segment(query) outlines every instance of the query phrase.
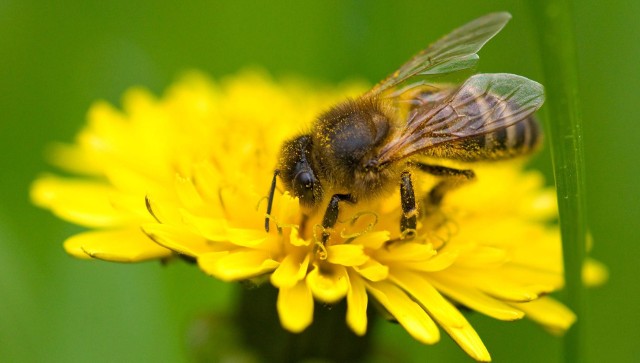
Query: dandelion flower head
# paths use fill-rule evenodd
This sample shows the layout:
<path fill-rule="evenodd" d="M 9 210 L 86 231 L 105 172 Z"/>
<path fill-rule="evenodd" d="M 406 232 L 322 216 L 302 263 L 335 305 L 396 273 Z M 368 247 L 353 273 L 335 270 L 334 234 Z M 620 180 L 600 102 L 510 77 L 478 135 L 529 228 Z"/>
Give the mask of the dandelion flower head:
<path fill-rule="evenodd" d="M 266 279 L 279 290 L 277 307 L 282 327 L 299 333 L 312 324 L 314 300 L 329 304 L 347 300 L 346 322 L 357 335 L 367 331 L 367 308 L 372 298 L 421 343 L 432 344 L 440 340 L 440 326 L 475 360 L 490 361 L 490 356 L 479 336 L 459 310 L 460 305 L 500 320 L 532 319 L 555 333 L 565 331 L 575 320 L 574 313 L 547 295 L 563 286 L 559 229 L 551 222 L 556 218 L 555 195 L 537 171 L 525 171 L 520 161 L 473 166 L 478 179 L 448 193 L 438 211 L 420 211 L 415 238 L 402 240 L 399 224 L 401 213 L 399 192 L 370 202 L 341 207 L 339 219 L 326 244 L 318 243 L 322 214 L 311 216 L 301 229 L 302 213 L 298 201 L 277 184 L 270 221 L 273 228 L 265 232 L 266 198 L 282 142 L 305 132 L 318 114 L 348 96 L 356 96 L 366 89 L 357 83 L 334 88 L 313 87 L 300 81 L 275 82 L 260 72 L 246 72 L 217 84 L 198 74 L 190 74 L 171 87 L 161 99 L 139 89 L 130 90 L 124 98 L 122 112 L 102 101 L 91 108 L 86 126 L 73 145 L 57 146 L 52 162 L 79 177 L 43 176 L 33 184 L 32 200 L 63 218 L 91 229 L 67 239 L 64 246 L 72 256 L 122 262 L 134 262 L 180 255 L 195 260 L 204 272 L 224 281 Z M 418 198 L 425 195 L 437 181 L 434 176 L 418 174 L 413 178 Z"/>

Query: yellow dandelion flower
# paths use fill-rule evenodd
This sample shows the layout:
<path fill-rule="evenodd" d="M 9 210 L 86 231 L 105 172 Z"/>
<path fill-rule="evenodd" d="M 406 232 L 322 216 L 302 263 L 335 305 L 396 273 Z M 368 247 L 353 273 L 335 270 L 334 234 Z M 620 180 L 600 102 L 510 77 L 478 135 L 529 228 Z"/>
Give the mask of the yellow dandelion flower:
<path fill-rule="evenodd" d="M 311 95 L 296 96 L 308 90 L 293 82 L 282 88 L 275 87 L 264 76 L 248 73 L 223 86 L 215 86 L 196 74 L 187 76 L 180 84 L 169 90 L 166 98 L 160 101 L 143 89 L 132 89 L 124 96 L 122 112 L 105 102 L 98 102 L 92 106 L 88 114 L 88 124 L 78 135 L 74 145 L 55 145 L 50 159 L 56 166 L 79 176 L 65 177 L 44 174 L 31 187 L 31 197 L 35 204 L 51 210 L 59 217 L 93 230 L 70 237 L 64 244 L 66 251 L 77 258 L 94 258 L 122 262 L 133 262 L 170 256 L 173 252 L 153 242 L 140 229 L 141 224 L 156 221 L 148 211 L 151 198 L 178 198 L 180 179 L 184 169 L 190 171 L 196 162 L 208 160 L 210 154 L 232 142 L 232 138 L 213 140 L 223 132 L 228 132 L 237 124 L 236 137 L 242 139 L 245 125 L 235 121 L 255 118 L 265 110 L 282 109 L 279 115 L 272 114 L 267 122 L 275 122 L 283 117 L 293 122 L 293 118 L 310 119 L 314 111 L 333 103 L 346 94 L 353 94 L 356 88 L 350 86 L 337 91 L 318 92 Z M 256 156 L 255 162 L 266 165 L 266 156 Z M 255 100 L 251 108 L 243 107 L 247 99 Z M 229 123 L 220 129 L 217 120 L 224 120 Z M 236 168 L 238 173 L 243 174 L 242 168 Z M 248 84 L 253 84 L 250 90 L 246 89 Z"/>
<path fill-rule="evenodd" d="M 41 177 L 32 188 L 32 200 L 65 219 L 95 229 L 69 238 L 64 247 L 73 256 L 119 261 L 135 261 L 166 257 L 176 253 L 195 259 L 204 272 L 227 282 L 267 277 L 278 290 L 277 308 L 282 326 L 292 332 L 301 332 L 313 322 L 314 300 L 329 304 L 347 300 L 346 324 L 357 334 L 364 335 L 367 329 L 367 306 L 372 298 L 417 340 L 430 345 L 440 340 L 439 325 L 475 360 L 490 361 L 490 356 L 480 337 L 457 308 L 461 305 L 499 320 L 511 321 L 527 317 L 558 333 L 564 331 L 577 319 L 571 311 L 547 295 L 563 286 L 561 248 L 558 227 L 549 222 L 556 218 L 555 196 L 537 172 L 524 170 L 520 162 L 473 166 L 478 179 L 448 193 L 437 211 L 421 212 L 415 238 L 400 240 L 399 222 L 401 213 L 399 192 L 370 202 L 344 206 L 326 244 L 320 243 L 321 215 L 312 216 L 301 225 L 303 218 L 298 201 L 278 186 L 269 218 L 274 229 L 265 232 L 266 197 L 282 142 L 304 131 L 317 114 L 341 99 L 361 93 L 365 87 L 354 85 L 319 91 L 299 81 L 275 83 L 260 73 L 249 72 L 215 85 L 198 74 L 189 75 L 171 88 L 160 100 L 139 89 L 126 94 L 123 113 L 101 102 L 93 107 L 89 115 L 89 125 L 80 134 L 75 145 L 58 148 L 54 161 L 82 178 Z M 417 196 L 423 196 L 437 181 L 430 175 L 418 175 L 414 181 Z M 597 267 L 584 275 L 602 279 Z"/>

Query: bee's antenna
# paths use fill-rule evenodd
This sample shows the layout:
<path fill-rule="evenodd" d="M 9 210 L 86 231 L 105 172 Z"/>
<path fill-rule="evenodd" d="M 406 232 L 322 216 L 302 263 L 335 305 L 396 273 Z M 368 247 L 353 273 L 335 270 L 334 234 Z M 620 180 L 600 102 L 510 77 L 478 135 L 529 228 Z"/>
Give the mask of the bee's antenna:
<path fill-rule="evenodd" d="M 265 220 L 265 231 L 269 233 L 269 224 L 271 213 L 273 202 L 276 185 L 277 180 L 277 176 L 278 176 L 280 172 L 277 168 L 274 172 L 274 173 L 269 193 L 268 200 L 266 215 Z"/>

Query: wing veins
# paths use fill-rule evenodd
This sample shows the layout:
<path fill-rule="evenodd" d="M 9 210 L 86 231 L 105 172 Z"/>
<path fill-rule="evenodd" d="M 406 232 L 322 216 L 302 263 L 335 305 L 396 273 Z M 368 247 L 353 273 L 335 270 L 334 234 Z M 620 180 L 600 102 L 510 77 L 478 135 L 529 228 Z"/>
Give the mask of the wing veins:
<path fill-rule="evenodd" d="M 451 95 L 439 105 L 428 110 L 422 108 L 412 111 L 404 128 L 400 130 L 397 136 L 381 149 L 377 159 L 381 165 L 411 156 L 448 141 L 480 136 L 516 124 L 532 114 L 541 106 L 544 100 L 544 93 L 541 85 L 524 77 L 508 74 L 478 74 L 471 77 Z"/>
<path fill-rule="evenodd" d="M 510 13 L 502 12 L 500 13 L 492 13 L 472 21 L 456 29 L 429 46 L 400 67 L 396 72 L 386 78 L 369 91 L 365 96 L 372 96 L 377 95 L 417 75 L 439 75 L 452 73 L 471 68 L 475 65 L 478 57 L 476 53 L 494 36 L 504 27 L 511 17 Z"/>

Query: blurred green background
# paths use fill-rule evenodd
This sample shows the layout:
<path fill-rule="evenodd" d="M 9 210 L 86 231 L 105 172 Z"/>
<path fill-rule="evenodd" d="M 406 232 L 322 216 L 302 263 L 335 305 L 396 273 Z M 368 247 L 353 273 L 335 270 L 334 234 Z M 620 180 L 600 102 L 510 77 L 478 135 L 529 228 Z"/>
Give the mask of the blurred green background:
<path fill-rule="evenodd" d="M 457 26 L 486 13 L 505 9 L 515 16 L 506 29 L 481 52 L 480 72 L 512 72 L 539 80 L 543 79 L 531 10 L 525 1 L 416 1 L 396 2 L 342 1 L 305 2 L 291 1 L 200 1 L 177 3 L 146 1 L 67 1 L 53 2 L 0 0 L 0 184 L 0 362 L 81 362 L 144 361 L 177 362 L 188 360 L 185 335 L 193 319 L 210 310 L 224 310 L 231 298 L 228 286 L 205 276 L 196 269 L 180 263 L 163 266 L 157 263 L 126 265 L 74 260 L 66 255 L 60 243 L 78 229 L 29 204 L 28 184 L 42 171 L 51 170 L 43 156 L 46 145 L 53 141 L 70 141 L 83 124 L 88 107 L 95 99 L 106 99 L 117 104 L 124 90 L 133 85 L 144 85 L 158 94 L 185 70 L 196 68 L 218 78 L 258 64 L 276 76 L 300 75 L 326 83 L 358 78 L 376 82 L 421 48 Z M 640 219 L 637 155 L 640 150 L 640 93 L 636 88 L 640 83 L 640 1 L 585 1 L 577 2 L 574 9 L 586 151 L 589 221 L 596 243 L 592 255 L 608 265 L 612 276 L 606 286 L 588 291 L 587 315 L 579 318 L 586 324 L 588 362 L 630 362 L 639 360 L 640 290 L 637 281 L 640 241 L 635 225 Z M 528 321 L 504 324 L 476 314 L 469 317 L 497 362 L 552 362 L 561 360 L 562 342 Z M 381 323 L 376 334 L 378 344 L 416 361 L 470 361 L 445 334 L 441 343 L 431 347 L 414 342 L 397 326 Z M 551 177 L 549 154 L 544 151 L 535 162 Z"/>

